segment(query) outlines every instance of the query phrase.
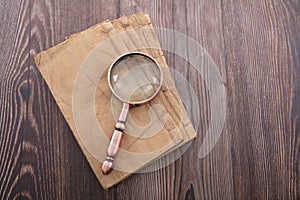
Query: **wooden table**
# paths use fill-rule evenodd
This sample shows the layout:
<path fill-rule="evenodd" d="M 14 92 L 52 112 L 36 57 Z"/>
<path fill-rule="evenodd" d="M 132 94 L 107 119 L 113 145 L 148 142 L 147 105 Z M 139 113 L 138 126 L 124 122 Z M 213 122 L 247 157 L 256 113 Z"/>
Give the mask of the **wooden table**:
<path fill-rule="evenodd" d="M 0 5 L 0 128 L 0 199 L 169 199 L 295 199 L 300 198 L 300 75 L 300 2 L 296 0 L 275 0 L 271 1 L 251 0 L 224 1 L 216 0 L 185 1 L 181 0 L 153 1 L 148 0 L 138 1 L 119 0 L 103 1 L 93 0 L 85 1 L 75 0 L 37 1 L 31 0 L 17 1 L 1 0 Z M 106 19 L 111 19 L 141 11 L 149 14 L 154 26 L 178 31 L 197 41 L 210 54 L 222 76 L 226 90 L 226 121 L 220 138 L 208 156 L 199 160 L 198 153 L 208 129 L 211 114 L 209 92 L 202 77 L 197 75 L 188 61 L 170 53 L 165 53 L 169 65 L 188 79 L 198 98 L 200 111 L 199 116 L 198 138 L 178 160 L 167 167 L 150 173 L 136 174 L 107 191 L 103 190 L 94 175 L 54 100 L 47 86 L 33 61 L 34 55 L 63 41 L 66 36 L 83 30 Z"/>

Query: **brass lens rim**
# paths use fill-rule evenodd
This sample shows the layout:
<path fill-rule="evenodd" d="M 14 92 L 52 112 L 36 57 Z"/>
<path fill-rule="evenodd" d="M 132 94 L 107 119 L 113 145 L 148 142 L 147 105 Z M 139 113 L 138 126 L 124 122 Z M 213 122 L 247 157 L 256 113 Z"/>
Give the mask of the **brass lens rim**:
<path fill-rule="evenodd" d="M 118 99 L 124 103 L 127 103 L 132 105 L 145 103 L 151 100 L 157 95 L 161 88 L 163 83 L 163 73 L 161 68 L 159 64 L 154 58 L 149 55 L 145 53 L 139 52 L 131 52 L 120 55 L 117 59 L 116 57 L 115 61 L 110 65 L 108 72 L 108 76 L 107 77 L 109 86 L 111 91 L 117 99 Z M 130 56 L 132 55 L 140 55 L 146 57 L 155 63 L 155 64 L 159 70 L 160 74 L 160 82 L 158 87 L 154 94 L 150 97 L 142 101 L 134 102 L 125 100 L 118 96 L 114 90 L 111 83 L 110 78 L 112 69 L 118 61 L 119 61 L 125 57 Z"/>

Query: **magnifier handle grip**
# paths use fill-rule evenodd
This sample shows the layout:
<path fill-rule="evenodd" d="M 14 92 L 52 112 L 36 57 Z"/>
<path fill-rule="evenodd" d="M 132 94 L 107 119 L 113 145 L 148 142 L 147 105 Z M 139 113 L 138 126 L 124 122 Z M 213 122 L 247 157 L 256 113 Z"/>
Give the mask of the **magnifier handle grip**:
<path fill-rule="evenodd" d="M 129 104 L 125 103 L 124 102 L 122 110 L 119 117 L 119 121 L 116 123 L 115 128 L 115 129 L 111 138 L 107 151 L 107 156 L 105 161 L 103 162 L 102 167 L 102 171 L 105 175 L 109 173 L 113 168 L 113 163 L 114 157 L 117 153 L 118 152 L 121 141 L 122 140 L 123 132 L 125 129 L 125 122 L 126 118 L 129 108 Z"/>
<path fill-rule="evenodd" d="M 123 134 L 122 132 L 118 130 L 114 130 L 113 134 L 108 147 L 107 152 L 107 156 L 105 161 L 103 162 L 102 169 L 103 174 L 107 174 L 112 170 L 113 166 L 113 161 L 114 157 L 117 153 L 119 149 L 120 144 L 122 139 Z"/>

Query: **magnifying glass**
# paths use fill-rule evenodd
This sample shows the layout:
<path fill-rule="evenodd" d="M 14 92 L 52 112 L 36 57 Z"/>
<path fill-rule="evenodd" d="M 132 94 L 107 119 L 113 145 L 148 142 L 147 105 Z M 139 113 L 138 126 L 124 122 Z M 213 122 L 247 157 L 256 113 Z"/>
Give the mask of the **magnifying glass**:
<path fill-rule="evenodd" d="M 122 55 L 115 60 L 111 65 L 108 72 L 108 81 L 110 89 L 116 98 L 123 102 L 123 106 L 117 122 L 107 150 L 107 156 L 105 160 L 102 165 L 102 171 L 105 175 L 109 173 L 113 168 L 113 163 L 114 157 L 118 151 L 122 138 L 125 128 L 125 123 L 128 113 L 130 105 L 135 105 L 144 103 L 149 101 L 155 97 L 159 91 L 162 85 L 163 81 L 163 75 L 162 70 L 160 66 L 155 59 L 148 55 L 144 53 L 138 52 L 131 52 Z"/>

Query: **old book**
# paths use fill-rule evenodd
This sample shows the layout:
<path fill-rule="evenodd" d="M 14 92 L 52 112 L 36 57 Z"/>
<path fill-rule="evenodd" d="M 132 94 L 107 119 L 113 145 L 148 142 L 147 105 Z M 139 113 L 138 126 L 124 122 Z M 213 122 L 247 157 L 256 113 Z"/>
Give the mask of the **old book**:
<path fill-rule="evenodd" d="M 47 83 L 58 105 L 88 161 L 103 188 L 109 188 L 143 167 L 196 137 L 195 132 L 183 106 L 165 60 L 148 15 L 140 13 L 129 16 L 125 16 L 111 21 L 107 20 L 86 30 L 68 37 L 63 43 L 42 52 L 35 56 L 35 62 L 43 77 Z M 111 63 L 122 53 L 137 51 L 146 53 L 153 57 L 161 65 L 164 76 L 164 83 L 158 95 L 151 101 L 130 109 L 130 114 L 126 123 L 127 128 L 121 144 L 119 152 L 114 162 L 114 169 L 109 175 L 102 175 L 101 166 L 106 156 L 106 150 L 116 122 L 122 103 L 113 96 L 108 86 L 107 79 L 107 70 Z"/>

